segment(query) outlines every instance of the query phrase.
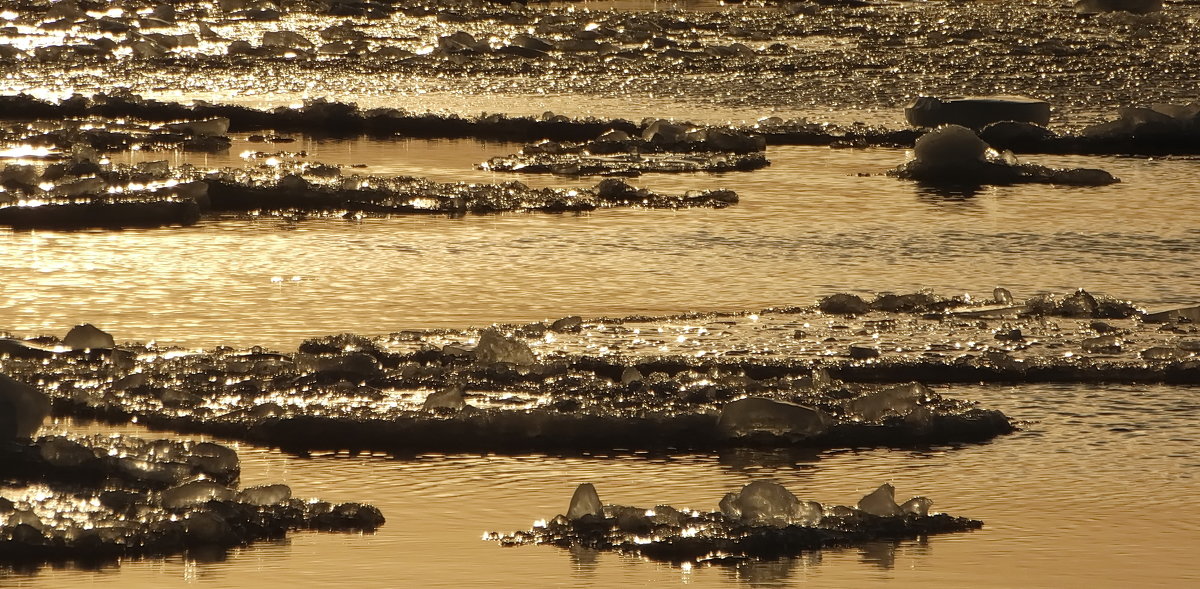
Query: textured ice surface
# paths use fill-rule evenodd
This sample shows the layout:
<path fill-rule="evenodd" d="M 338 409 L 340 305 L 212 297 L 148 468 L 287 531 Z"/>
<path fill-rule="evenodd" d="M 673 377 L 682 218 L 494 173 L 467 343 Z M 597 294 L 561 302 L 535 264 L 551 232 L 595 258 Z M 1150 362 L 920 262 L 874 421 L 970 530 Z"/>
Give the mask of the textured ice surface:
<path fill-rule="evenodd" d="M 718 430 L 727 437 L 744 437 L 762 434 L 801 439 L 818 436 L 826 432 L 832 424 L 832 418 L 818 409 L 792 403 L 757 397 L 750 397 L 727 403 L 722 409 L 718 424 Z"/>

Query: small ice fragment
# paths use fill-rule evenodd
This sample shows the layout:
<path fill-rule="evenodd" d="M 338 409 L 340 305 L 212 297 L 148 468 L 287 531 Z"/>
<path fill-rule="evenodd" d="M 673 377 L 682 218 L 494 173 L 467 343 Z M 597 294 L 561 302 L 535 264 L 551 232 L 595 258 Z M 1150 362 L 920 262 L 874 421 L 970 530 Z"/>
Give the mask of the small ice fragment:
<path fill-rule="evenodd" d="M 586 516 L 601 516 L 603 508 L 594 485 L 590 483 L 582 483 L 577 488 L 572 496 L 567 514 L 568 519 L 574 521 L 582 518 Z"/>
<path fill-rule="evenodd" d="M 38 516 L 31 511 L 27 510 L 16 510 L 8 517 L 7 524 L 10 527 L 15 527 L 22 524 L 30 526 L 40 531 L 44 531 L 45 525 Z"/>
<path fill-rule="evenodd" d="M 912 498 L 900 505 L 900 509 L 903 513 L 912 514 L 923 517 L 927 516 L 934 501 L 925 497 L 918 496 Z"/>
<path fill-rule="evenodd" d="M 843 314 L 852 315 L 864 314 L 870 311 L 870 307 L 867 302 L 857 295 L 846 293 L 838 293 L 824 298 L 819 301 L 818 306 L 823 313 L 832 314 Z"/>
<path fill-rule="evenodd" d="M 235 492 L 227 487 L 208 480 L 196 480 L 162 491 L 160 498 L 163 507 L 169 509 L 178 509 L 205 503 L 212 500 L 224 501 L 235 498 Z"/>
<path fill-rule="evenodd" d="M 894 487 L 888 483 L 884 483 L 876 490 L 860 499 L 858 503 L 858 509 L 870 514 L 879 516 L 888 517 L 901 514 L 901 508 L 896 503 L 894 499 Z"/>
<path fill-rule="evenodd" d="M 455 384 L 445 389 L 429 394 L 422 405 L 422 409 L 429 411 L 441 408 L 455 410 L 461 410 L 466 406 L 465 397 L 465 387 L 460 384 Z"/>
<path fill-rule="evenodd" d="M 277 505 L 285 502 L 292 497 L 292 491 L 287 485 L 281 484 L 273 484 L 271 485 L 257 486 L 244 489 L 237 493 L 237 499 L 238 502 L 260 506 Z"/>
<path fill-rule="evenodd" d="M 1094 353 L 1116 353 L 1120 352 L 1123 344 L 1123 338 L 1117 335 L 1108 334 L 1085 339 L 1081 341 L 1080 345 L 1085 352 Z"/>
<path fill-rule="evenodd" d="M 993 300 L 996 304 L 1011 305 L 1013 301 L 1013 297 L 1009 290 L 1002 287 L 996 287 L 993 291 Z"/>
<path fill-rule="evenodd" d="M 82 324 L 74 327 L 67 333 L 63 340 L 63 345 L 73 350 L 96 349 L 112 349 L 115 345 L 114 337 L 91 324 Z"/>
<path fill-rule="evenodd" d="M 536 363 L 536 358 L 529 346 L 522 341 L 512 338 L 506 337 L 493 327 L 483 331 L 474 352 L 477 361 L 483 363 L 506 363 L 518 365 L 531 365 Z"/>
<path fill-rule="evenodd" d="M 621 385 L 628 385 L 634 382 L 643 380 L 643 375 L 636 367 L 629 366 L 622 371 L 621 378 Z"/>
<path fill-rule="evenodd" d="M 724 516 L 751 524 L 785 526 L 790 524 L 813 525 L 821 520 L 823 510 L 818 502 L 802 501 L 780 484 L 770 481 L 758 480 L 747 484 L 737 493 L 727 493 L 718 505 Z"/>
<path fill-rule="evenodd" d="M 552 323 L 549 328 L 552 331 L 561 333 L 578 331 L 582 325 L 582 317 L 578 316 L 569 316 L 557 320 Z"/>
<path fill-rule="evenodd" d="M 914 382 L 895 386 L 879 391 L 866 394 L 847 403 L 847 411 L 860 417 L 866 421 L 877 421 L 890 414 L 902 416 L 907 415 L 918 407 L 920 401 L 930 397 L 933 393 L 926 387 L 919 383 Z"/>

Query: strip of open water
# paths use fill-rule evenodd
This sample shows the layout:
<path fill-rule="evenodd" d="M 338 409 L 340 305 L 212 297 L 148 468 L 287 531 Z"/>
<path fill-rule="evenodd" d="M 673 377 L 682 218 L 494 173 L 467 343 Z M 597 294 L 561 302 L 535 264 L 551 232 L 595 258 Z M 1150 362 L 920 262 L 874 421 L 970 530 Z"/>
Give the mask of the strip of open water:
<path fill-rule="evenodd" d="M 1196 302 L 1191 276 L 1200 246 L 1200 211 L 1182 201 L 1200 174 L 1196 159 L 1098 158 L 1033 156 L 1024 159 L 1050 165 L 1106 168 L 1123 182 L 1099 189 L 1038 186 L 991 187 L 972 195 L 940 193 L 880 174 L 906 159 L 903 150 L 790 147 L 769 148 L 770 167 L 752 173 L 644 175 L 632 183 L 671 193 L 725 187 L 738 191 L 742 202 L 726 210 L 604 210 L 579 215 L 515 214 L 445 218 L 296 219 L 229 217 L 183 228 L 113 232 L 1 232 L 0 326 L 18 334 L 63 333 L 73 325 L 89 321 L 113 333 L 119 341 L 157 341 L 173 345 L 293 346 L 305 338 L 346 331 L 374 334 L 424 327 L 466 326 L 561 317 L 756 309 L 776 305 L 808 304 L 833 291 L 912 291 L 929 287 L 940 293 L 970 292 L 984 297 L 1000 284 L 1019 297 L 1084 288 L 1128 298 L 1151 307 Z M 237 154 L 247 150 L 306 152 L 310 161 L 367 165 L 344 173 L 409 174 L 445 181 L 494 182 L 517 179 L 533 185 L 588 186 L 600 180 L 492 173 L 471 165 L 518 150 L 519 145 L 456 141 L 301 141 L 271 146 L 237 140 L 229 156 L 161 153 L 113 155 L 114 161 L 172 158 L 212 167 L 246 164 Z"/>

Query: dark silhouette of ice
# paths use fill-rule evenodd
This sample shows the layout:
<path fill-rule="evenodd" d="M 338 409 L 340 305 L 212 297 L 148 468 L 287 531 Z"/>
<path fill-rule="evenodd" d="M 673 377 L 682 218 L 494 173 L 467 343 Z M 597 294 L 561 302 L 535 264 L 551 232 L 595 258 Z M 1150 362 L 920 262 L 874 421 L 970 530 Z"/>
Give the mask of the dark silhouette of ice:
<path fill-rule="evenodd" d="M 567 513 L 568 520 L 578 520 L 589 516 L 593 517 L 602 516 L 603 512 L 603 507 L 593 483 L 582 483 L 576 489 L 572 496 Z"/>
<path fill-rule="evenodd" d="M 29 385 L 11 378 L 4 374 L 0 374 L 0 443 L 15 440 L 31 438 L 40 427 L 50 411 L 50 400 L 45 394 Z"/>
<path fill-rule="evenodd" d="M 82 324 L 72 328 L 62 340 L 63 345 L 74 350 L 114 348 L 115 344 L 114 338 L 109 334 L 91 324 Z"/>

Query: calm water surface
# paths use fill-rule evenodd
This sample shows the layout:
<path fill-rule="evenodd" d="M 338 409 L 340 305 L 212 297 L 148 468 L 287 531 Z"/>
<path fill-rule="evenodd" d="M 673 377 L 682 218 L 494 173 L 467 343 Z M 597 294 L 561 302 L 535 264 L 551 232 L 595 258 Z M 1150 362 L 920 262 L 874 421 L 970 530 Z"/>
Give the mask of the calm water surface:
<path fill-rule="evenodd" d="M 1085 287 L 1153 306 L 1195 302 L 1194 261 L 1200 252 L 1200 211 L 1185 201 L 1200 176 L 1200 159 L 1027 157 L 1050 165 L 1103 167 L 1123 179 L 1121 184 L 1100 188 L 1025 186 L 988 188 L 971 196 L 936 193 L 880 174 L 906 159 L 903 150 L 833 150 L 821 147 L 770 148 L 771 167 L 756 172 L 724 175 L 647 175 L 632 182 L 666 193 L 725 187 L 738 191 L 742 202 L 726 210 L 608 210 L 579 215 L 514 214 L 452 218 L 328 219 L 229 218 L 205 221 L 193 227 L 113 232 L 0 231 L 0 328 L 23 334 L 63 334 L 73 325 L 88 321 L 109 330 L 120 340 L 194 346 L 235 345 L 294 346 L 305 338 L 346 331 L 375 334 L 422 327 L 461 326 L 562 317 L 748 309 L 807 303 L 833 291 L 932 290 L 987 295 L 998 284 L 1020 296 Z M 519 145 L 456 141 L 391 143 L 362 140 L 282 144 L 271 148 L 307 152 L 311 161 L 368 165 L 363 173 L 422 175 L 444 181 L 497 182 L 516 178 L 534 185 L 588 186 L 599 179 L 509 176 L 473 169 L 472 164 L 517 150 Z M 239 141 L 228 156 L 190 156 L 197 164 L 218 167 L 242 162 L 236 153 L 265 147 Z M 140 153 L 138 159 L 185 156 Z"/>

